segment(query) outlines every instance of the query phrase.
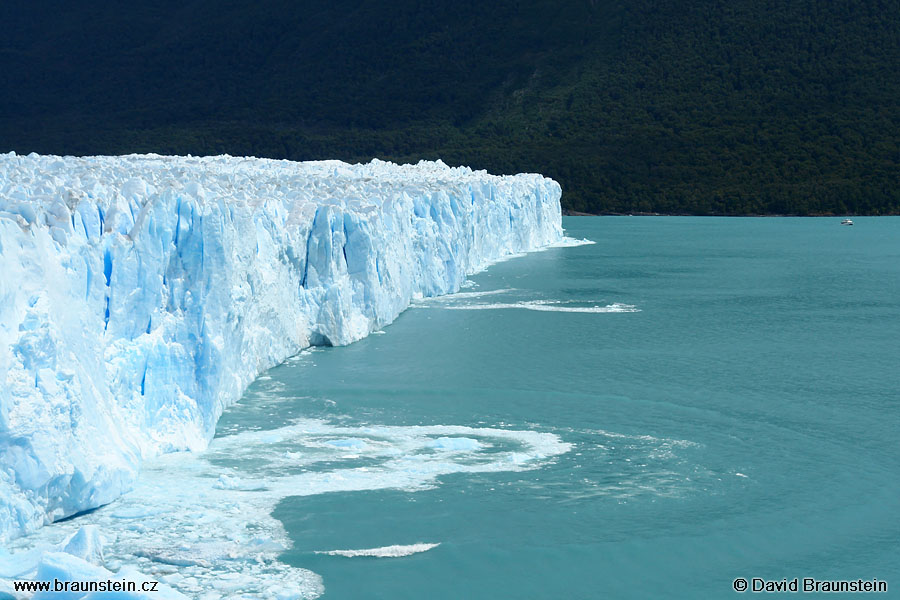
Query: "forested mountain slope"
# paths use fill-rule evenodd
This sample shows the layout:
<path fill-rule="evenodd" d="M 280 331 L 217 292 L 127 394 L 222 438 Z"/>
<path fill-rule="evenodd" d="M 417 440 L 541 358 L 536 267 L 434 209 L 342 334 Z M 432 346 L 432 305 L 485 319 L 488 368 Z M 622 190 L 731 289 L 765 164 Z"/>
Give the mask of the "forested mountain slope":
<path fill-rule="evenodd" d="M 401 161 L 435 158 L 498 172 L 538 171 L 561 182 L 565 207 L 586 212 L 664 212 L 706 214 L 793 213 L 900 213 L 900 4 L 878 0 L 575 0 L 414 2 L 373 0 L 145 1 L 106 4 L 37 0 L 0 5 L 4 31 L 0 46 L 0 151 L 74 154 L 151 152 L 187 154 L 227 153 L 298 159 L 337 158 L 353 161 L 377 157 Z"/>

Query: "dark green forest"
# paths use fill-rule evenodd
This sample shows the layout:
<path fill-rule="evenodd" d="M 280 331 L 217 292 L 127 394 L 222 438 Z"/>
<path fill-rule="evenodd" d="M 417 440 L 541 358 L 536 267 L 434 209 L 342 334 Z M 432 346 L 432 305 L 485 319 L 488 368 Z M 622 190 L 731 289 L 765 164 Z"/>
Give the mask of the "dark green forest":
<path fill-rule="evenodd" d="M 0 5 L 0 151 L 70 154 L 171 153 L 251 155 L 299 160 L 334 158 L 355 162 L 375 157 L 405 162 L 436 158 L 498 173 L 541 172 L 560 181 L 568 210 L 593 213 L 786 214 L 900 214 L 900 4 L 895 0 L 519 0 L 433 2 L 350 0 L 173 0 L 75 3 L 65 0 L 34 0 Z"/>

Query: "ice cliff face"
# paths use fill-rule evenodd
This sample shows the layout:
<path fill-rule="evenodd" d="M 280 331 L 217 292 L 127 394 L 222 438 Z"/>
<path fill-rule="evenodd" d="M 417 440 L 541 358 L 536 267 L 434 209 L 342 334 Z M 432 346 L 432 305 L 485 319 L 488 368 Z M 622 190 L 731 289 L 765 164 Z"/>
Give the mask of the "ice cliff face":
<path fill-rule="evenodd" d="M 144 456 L 206 446 L 219 416 L 259 373 L 311 344 L 348 344 L 391 322 L 416 297 L 456 292 L 467 275 L 506 255 L 536 249 L 561 239 L 560 187 L 539 174 L 498 177 L 438 163 L 399 166 L 378 161 L 355 166 L 335 161 L 305 163 L 224 157 L 197 158 L 144 156 L 82 158 L 0 155 L 0 540 L 110 501 L 128 489 Z"/>

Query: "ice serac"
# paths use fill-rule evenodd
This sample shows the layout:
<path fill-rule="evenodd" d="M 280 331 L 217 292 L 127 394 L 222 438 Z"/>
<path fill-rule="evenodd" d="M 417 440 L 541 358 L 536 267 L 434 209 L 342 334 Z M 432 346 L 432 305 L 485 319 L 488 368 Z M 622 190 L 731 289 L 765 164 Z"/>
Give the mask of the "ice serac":
<path fill-rule="evenodd" d="M 222 156 L 201 158 L 146 155 L 79 158 L 12 154 L 0 155 L 0 540 L 108 502 L 129 489 L 142 459 L 162 452 L 203 448 L 212 437 L 218 417 L 259 373 L 310 345 L 350 343 L 391 322 L 414 298 L 456 292 L 466 276 L 507 255 L 536 249 L 562 239 L 558 183 L 538 175 L 494 176 L 433 161 L 404 166 L 378 161 L 356 166 L 334 161 L 302 163 Z"/>

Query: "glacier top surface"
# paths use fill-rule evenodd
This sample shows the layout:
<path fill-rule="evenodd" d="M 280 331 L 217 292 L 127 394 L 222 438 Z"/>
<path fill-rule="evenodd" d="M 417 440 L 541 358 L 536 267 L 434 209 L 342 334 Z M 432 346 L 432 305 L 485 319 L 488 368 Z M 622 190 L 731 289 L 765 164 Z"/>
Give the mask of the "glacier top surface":
<path fill-rule="evenodd" d="M 544 180 L 540 174 L 499 176 L 465 167 L 451 167 L 439 160 L 400 165 L 376 159 L 364 164 L 350 164 L 337 160 L 308 161 L 304 162 L 224 155 L 207 157 L 147 155 L 66 157 L 31 154 L 23 156 L 11 153 L 0 156 L 0 205 L 19 199 L 27 192 L 33 201 L 61 186 L 83 191 L 91 198 L 103 201 L 102 195 L 92 193 L 115 183 L 122 184 L 121 194 L 126 197 L 137 196 L 145 198 L 169 189 L 186 190 L 203 203 L 215 198 L 256 203 L 272 198 L 297 201 L 303 200 L 316 205 L 337 203 L 353 209 L 379 205 L 391 194 L 408 187 L 420 191 L 439 191 L 456 184 L 483 182 L 496 185 L 533 179 Z"/>

